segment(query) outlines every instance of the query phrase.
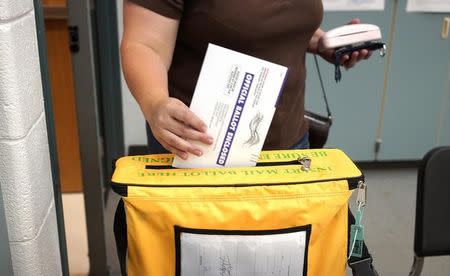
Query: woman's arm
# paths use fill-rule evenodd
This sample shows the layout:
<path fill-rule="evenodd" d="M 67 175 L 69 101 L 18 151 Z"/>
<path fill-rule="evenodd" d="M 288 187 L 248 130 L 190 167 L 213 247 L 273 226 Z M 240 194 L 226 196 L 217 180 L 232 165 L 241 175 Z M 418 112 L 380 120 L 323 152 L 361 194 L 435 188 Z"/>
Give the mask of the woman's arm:
<path fill-rule="evenodd" d="M 334 49 L 327 49 L 323 46 L 322 39 L 325 32 L 319 28 L 313 35 L 309 43 L 308 52 L 319 55 L 330 63 L 334 63 Z M 363 59 L 367 59 L 371 56 L 371 52 L 365 49 L 358 51 L 354 51 L 351 56 L 347 55 L 344 55 L 341 60 L 341 65 L 348 69 L 356 65 L 356 63 Z M 357 19 L 353 19 L 347 24 L 359 24 L 361 20 Z"/>
<path fill-rule="evenodd" d="M 191 153 L 198 155 L 202 154 L 201 150 L 185 139 L 200 141 L 207 144 L 211 144 L 213 139 L 206 134 L 206 125 L 185 105 L 177 99 L 169 97 L 167 75 L 171 62 L 175 45 L 179 22 L 178 20 L 165 17 L 128 1 L 124 1 L 124 32 L 121 44 L 121 55 L 123 72 L 127 83 L 134 97 L 137 101 L 156 139 L 168 150 L 184 159 Z"/>

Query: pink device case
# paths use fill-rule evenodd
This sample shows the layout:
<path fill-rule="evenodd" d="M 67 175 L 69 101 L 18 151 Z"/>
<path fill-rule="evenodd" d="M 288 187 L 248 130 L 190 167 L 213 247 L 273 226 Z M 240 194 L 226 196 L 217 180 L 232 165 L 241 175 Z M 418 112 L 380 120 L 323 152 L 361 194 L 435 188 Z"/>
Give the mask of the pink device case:
<path fill-rule="evenodd" d="M 377 25 L 367 24 L 352 24 L 339 27 L 331 30 L 325 33 L 322 39 L 325 47 L 328 48 L 336 48 L 344 46 L 357 44 L 366 42 L 371 41 L 376 41 L 381 39 L 382 37 L 380 30 Z"/>

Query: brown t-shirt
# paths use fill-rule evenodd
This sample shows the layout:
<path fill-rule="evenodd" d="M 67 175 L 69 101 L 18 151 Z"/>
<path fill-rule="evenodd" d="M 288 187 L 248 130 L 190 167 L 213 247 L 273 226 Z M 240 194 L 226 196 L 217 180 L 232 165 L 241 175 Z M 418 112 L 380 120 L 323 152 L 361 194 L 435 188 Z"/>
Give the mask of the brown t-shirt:
<path fill-rule="evenodd" d="M 208 43 L 211 43 L 288 67 L 288 76 L 264 146 L 265 149 L 282 149 L 291 147 L 301 139 L 307 130 L 307 125 L 304 119 L 304 93 L 306 72 L 305 65 L 305 55 L 310 39 L 315 31 L 320 25 L 323 14 L 322 0 L 131 0 L 134 2 L 164 16 L 181 20 L 172 62 L 168 75 L 170 96 L 178 98 L 189 106 L 196 84 Z"/>

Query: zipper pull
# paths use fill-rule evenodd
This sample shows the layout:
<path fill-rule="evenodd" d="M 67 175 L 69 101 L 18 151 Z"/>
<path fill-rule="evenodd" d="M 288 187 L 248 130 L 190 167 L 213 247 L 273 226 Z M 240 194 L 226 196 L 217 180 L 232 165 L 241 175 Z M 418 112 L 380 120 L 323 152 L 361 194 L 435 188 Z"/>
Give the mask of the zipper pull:
<path fill-rule="evenodd" d="M 299 157 L 298 160 L 298 162 L 302 165 L 301 168 L 302 171 L 309 171 L 311 166 L 311 162 L 312 162 L 310 158 L 308 157 Z"/>
<path fill-rule="evenodd" d="M 367 194 L 367 184 L 366 184 L 362 181 L 361 180 L 358 184 L 357 189 L 358 189 L 356 202 L 358 207 L 358 208 L 366 206 Z"/>

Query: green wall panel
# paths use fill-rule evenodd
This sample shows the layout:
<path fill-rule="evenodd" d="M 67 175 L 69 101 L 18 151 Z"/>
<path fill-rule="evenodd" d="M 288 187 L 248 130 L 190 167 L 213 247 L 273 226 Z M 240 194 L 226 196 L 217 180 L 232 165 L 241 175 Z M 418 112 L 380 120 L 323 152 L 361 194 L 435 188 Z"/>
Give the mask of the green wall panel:
<path fill-rule="evenodd" d="M 445 145 L 450 146 L 450 61 L 449 59 L 448 68 L 448 77 L 446 87 L 443 94 L 443 101 L 441 109 L 442 109 L 442 118 L 440 118 L 440 124 L 439 139 L 438 144 L 441 145 Z"/>
<path fill-rule="evenodd" d="M 369 60 L 362 62 L 352 69 L 347 71 L 343 69 L 343 80 L 339 83 L 334 82 L 334 66 L 319 58 L 319 62 L 334 120 L 327 146 L 341 148 L 355 160 L 365 161 L 374 159 L 374 146 L 379 118 L 380 109 L 384 78 L 384 71 L 386 59 L 379 56 L 377 51 Z M 353 18 L 360 18 L 363 23 L 369 23 L 378 25 L 382 31 L 383 41 L 387 42 L 390 30 L 393 4 L 388 2 L 384 11 L 356 12 L 325 12 L 322 28 L 326 30 L 343 25 Z M 307 59 L 308 76 L 306 86 L 306 107 L 312 111 L 326 113 L 313 58 L 310 54 Z"/>
<path fill-rule="evenodd" d="M 437 145 L 439 129 L 439 120 L 442 110 L 442 103 L 447 86 L 448 74 L 448 66 L 450 59 L 450 39 L 445 40 L 440 37 L 443 17 L 450 14 L 406 13 L 406 0 L 400 0 L 392 55 L 392 61 L 386 103 L 385 117 L 382 137 L 383 141 L 380 153 L 380 160 L 416 160 L 422 158 L 426 152 Z"/>

